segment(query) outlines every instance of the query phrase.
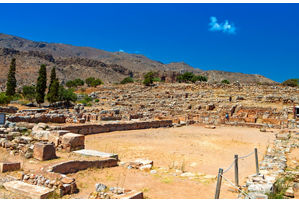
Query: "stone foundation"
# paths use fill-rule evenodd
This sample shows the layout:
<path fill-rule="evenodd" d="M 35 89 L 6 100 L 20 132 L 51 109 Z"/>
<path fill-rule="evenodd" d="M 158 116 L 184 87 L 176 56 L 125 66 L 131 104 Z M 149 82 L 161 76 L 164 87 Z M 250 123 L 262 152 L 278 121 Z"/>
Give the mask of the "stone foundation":
<path fill-rule="evenodd" d="M 149 128 L 170 127 L 172 126 L 172 120 L 155 120 L 157 121 L 152 121 L 132 122 L 115 123 L 99 124 L 87 124 L 83 125 L 63 126 L 59 128 L 62 130 L 67 130 L 73 133 L 84 134 L 84 135 L 101 133 L 106 132 L 118 131 L 129 130 L 145 129 Z"/>

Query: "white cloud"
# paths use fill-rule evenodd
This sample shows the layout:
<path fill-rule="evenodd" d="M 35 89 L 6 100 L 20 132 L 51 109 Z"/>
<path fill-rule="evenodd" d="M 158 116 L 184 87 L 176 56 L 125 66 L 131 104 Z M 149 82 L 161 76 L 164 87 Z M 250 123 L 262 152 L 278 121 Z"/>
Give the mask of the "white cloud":
<path fill-rule="evenodd" d="M 119 52 L 126 52 L 122 49 L 119 49 Z"/>
<path fill-rule="evenodd" d="M 226 19 L 224 23 L 218 23 L 218 21 L 216 17 L 212 16 L 211 18 L 210 16 L 210 24 L 209 22 L 210 29 L 208 30 L 213 31 L 218 31 L 230 34 L 235 34 L 236 32 L 236 28 L 233 23 L 229 23 L 228 19 L 227 21 Z"/>

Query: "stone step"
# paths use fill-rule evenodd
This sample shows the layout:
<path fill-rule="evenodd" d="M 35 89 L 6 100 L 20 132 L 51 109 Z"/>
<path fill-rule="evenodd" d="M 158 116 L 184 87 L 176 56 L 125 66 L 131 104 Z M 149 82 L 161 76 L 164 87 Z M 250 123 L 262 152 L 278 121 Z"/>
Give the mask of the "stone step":
<path fill-rule="evenodd" d="M 35 185 L 28 184 L 21 181 L 11 181 L 3 184 L 3 185 L 7 190 L 27 197 L 33 199 L 44 199 L 46 198 L 54 192 L 54 191 L 55 190 L 44 187 Z"/>

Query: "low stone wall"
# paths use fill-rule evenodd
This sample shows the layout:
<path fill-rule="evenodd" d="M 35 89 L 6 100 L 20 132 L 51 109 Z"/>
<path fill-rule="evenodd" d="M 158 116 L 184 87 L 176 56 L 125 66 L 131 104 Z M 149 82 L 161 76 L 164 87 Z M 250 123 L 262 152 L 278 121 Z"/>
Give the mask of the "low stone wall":
<path fill-rule="evenodd" d="M 84 135 L 101 133 L 106 132 L 118 131 L 129 130 L 145 129 L 149 128 L 170 127 L 172 126 L 172 120 L 157 120 L 155 121 L 132 122 L 121 123 L 99 124 L 89 124 L 81 125 L 67 126 L 63 126 L 59 129 L 63 130 L 67 130 L 73 133 L 84 134 Z"/>
<path fill-rule="evenodd" d="M 108 158 L 110 159 L 96 160 L 92 161 L 82 160 L 83 161 L 77 160 L 69 161 L 60 163 L 53 166 L 48 170 L 51 172 L 63 174 L 73 173 L 90 168 L 100 168 L 113 167 L 118 165 L 117 162 L 117 160 L 113 158 Z"/>
<path fill-rule="evenodd" d="M 9 106 L 11 107 L 0 107 L 0 113 L 17 113 L 18 109 L 19 108 L 15 107 Z"/>
<path fill-rule="evenodd" d="M 269 146 L 263 160 L 260 163 L 259 175 L 254 174 L 249 176 L 246 184 L 248 195 L 246 198 L 255 199 L 267 199 L 269 194 L 275 192 L 275 183 L 277 179 L 278 179 L 286 173 L 287 161 L 287 154 L 290 153 L 291 149 L 299 147 L 298 140 L 295 134 L 287 131 L 281 131 L 280 133 L 276 134 L 276 138 L 273 144 L 269 145 Z"/>
<path fill-rule="evenodd" d="M 14 122 L 20 122 L 37 123 L 65 123 L 66 121 L 66 117 L 62 114 L 36 114 L 32 116 L 22 116 L 16 115 L 10 116 L 6 119 L 9 121 Z"/>

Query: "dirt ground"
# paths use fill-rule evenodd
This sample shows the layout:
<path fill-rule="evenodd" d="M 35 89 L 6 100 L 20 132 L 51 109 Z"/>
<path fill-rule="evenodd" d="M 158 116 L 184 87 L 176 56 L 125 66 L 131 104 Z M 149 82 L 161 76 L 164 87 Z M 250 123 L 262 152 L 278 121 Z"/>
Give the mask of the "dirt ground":
<path fill-rule="evenodd" d="M 88 195 L 95 190 L 95 183 L 103 183 L 110 187 L 122 187 L 139 191 L 143 191 L 146 198 L 157 199 L 177 199 L 190 198 L 199 199 L 213 198 L 215 193 L 216 177 L 219 168 L 226 169 L 233 161 L 234 154 L 242 156 L 252 152 L 256 146 L 259 152 L 259 158 L 261 159 L 266 150 L 267 146 L 274 138 L 274 133 L 269 132 L 263 133 L 254 128 L 230 127 L 218 127 L 215 129 L 209 129 L 196 125 L 177 128 L 163 128 L 112 132 L 86 136 L 85 145 L 86 149 L 90 149 L 119 154 L 119 159 L 123 162 L 130 161 L 140 158 L 154 160 L 154 170 L 158 171 L 155 175 L 149 172 L 131 169 L 120 166 L 112 168 L 98 169 L 90 169 L 67 175 L 75 178 L 80 192 L 77 194 L 69 196 L 64 196 L 64 198 L 88 198 Z M 42 162 L 32 159 L 28 160 L 20 157 L 13 157 L 14 159 L 22 162 L 24 170 L 38 171 L 43 167 L 59 162 L 79 158 L 87 158 L 85 157 L 78 157 L 72 154 L 58 152 L 57 154 L 60 158 L 54 160 Z M 240 184 L 244 184 L 246 176 L 255 173 L 255 168 L 254 155 L 243 160 L 239 160 Z M 225 181 L 223 181 L 220 198 L 236 198 L 237 194 L 228 189 L 232 187 Z M 11 159 L 11 156 L 3 149 L 0 161 L 6 161 Z M 233 167 L 224 175 L 234 183 Z M 181 177 L 181 172 L 192 172 L 195 176 L 189 177 Z"/>
<path fill-rule="evenodd" d="M 233 161 L 234 154 L 242 156 L 252 152 L 256 146 L 260 152 L 259 157 L 261 159 L 265 151 L 267 146 L 274 137 L 274 133 L 263 133 L 254 128 L 228 127 L 218 127 L 215 129 L 209 129 L 198 126 L 187 126 L 179 128 L 166 128 L 112 132 L 86 136 L 86 149 L 91 149 L 108 152 L 115 153 L 119 155 L 120 160 L 125 162 L 139 158 L 149 159 L 154 161 L 154 168 L 159 172 L 154 175 L 147 172 L 123 169 L 122 167 L 108 169 L 104 169 L 104 173 L 99 173 L 94 170 L 92 176 L 88 171 L 83 171 L 74 175 L 84 176 L 84 180 L 80 177 L 77 179 L 82 180 L 81 184 L 86 187 L 85 190 L 94 191 L 94 186 L 89 186 L 84 182 L 88 181 L 101 182 L 110 186 L 116 186 L 120 181 L 124 183 L 126 188 L 144 191 L 146 197 L 151 198 L 213 198 L 215 190 L 216 180 L 212 180 L 217 174 L 219 168 L 226 169 Z M 239 160 L 239 164 L 240 182 L 245 182 L 245 177 L 255 172 L 254 154 L 243 160 Z M 199 178 L 192 179 L 180 177 L 180 174 L 173 176 L 173 170 L 178 170 L 195 173 Z M 226 190 L 230 187 L 225 181 L 220 198 L 236 198 L 236 194 Z M 224 175 L 230 180 L 234 181 L 233 167 Z"/>

